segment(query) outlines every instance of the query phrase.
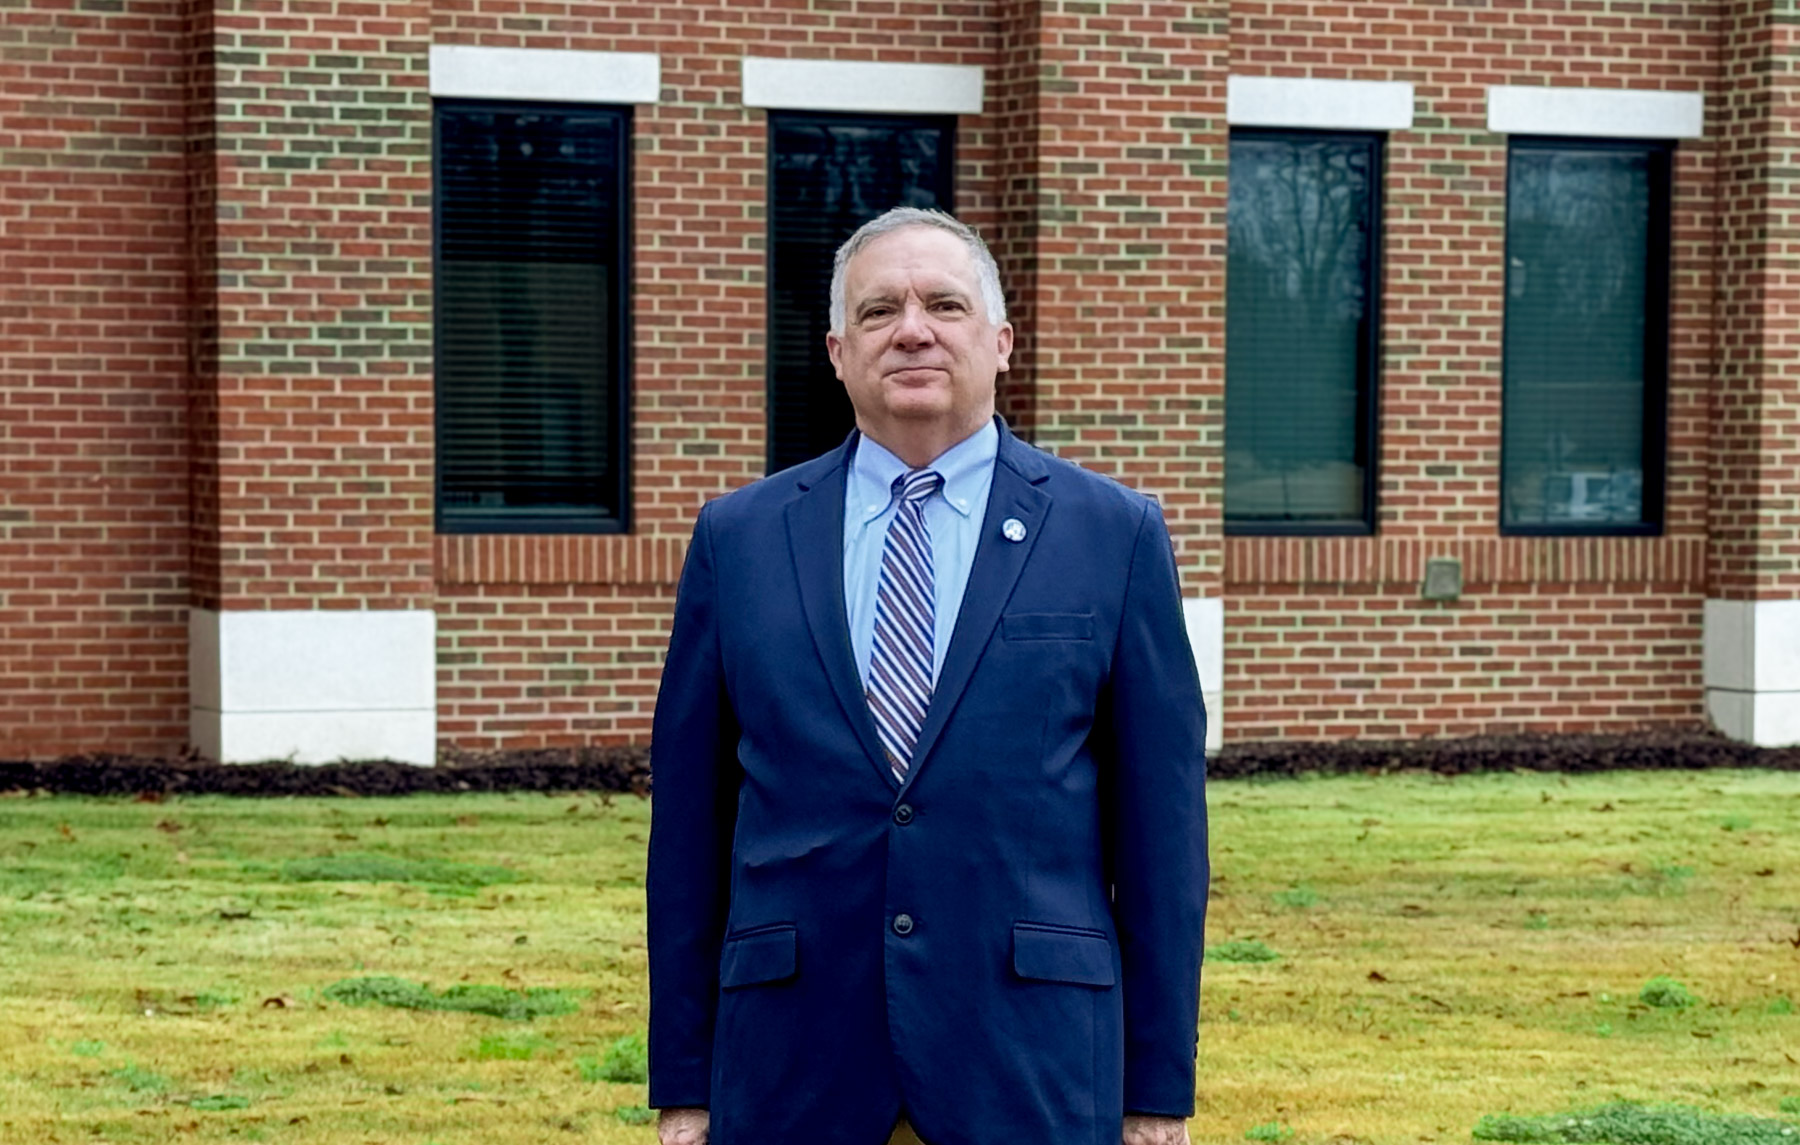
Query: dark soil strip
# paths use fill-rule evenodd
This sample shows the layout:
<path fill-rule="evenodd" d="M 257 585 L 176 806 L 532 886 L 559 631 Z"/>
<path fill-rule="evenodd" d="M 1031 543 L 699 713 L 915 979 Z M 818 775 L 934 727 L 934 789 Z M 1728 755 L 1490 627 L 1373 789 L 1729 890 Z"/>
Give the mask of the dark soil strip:
<path fill-rule="evenodd" d="M 647 793 L 651 786 L 650 753 L 645 747 L 587 747 L 474 753 L 447 751 L 437 767 L 419 767 L 382 760 L 313 766 L 279 762 L 227 766 L 200 759 L 86 755 L 36 762 L 0 762 L 0 791 L 132 796 L 154 799 L 170 795 L 216 794 L 249 797 L 318 795 L 350 797 L 481 791 L 599 791 Z M 1570 773 L 1622 770 L 1758 768 L 1800 771 L 1800 747 L 1768 749 L 1737 743 L 1706 731 L 1678 730 L 1617 736 L 1527 735 L 1408 741 L 1270 741 L 1229 745 L 1208 766 L 1214 778 L 1293 777 L 1309 774 L 1375 774 L 1404 771 L 1452 775 L 1511 770 Z"/>

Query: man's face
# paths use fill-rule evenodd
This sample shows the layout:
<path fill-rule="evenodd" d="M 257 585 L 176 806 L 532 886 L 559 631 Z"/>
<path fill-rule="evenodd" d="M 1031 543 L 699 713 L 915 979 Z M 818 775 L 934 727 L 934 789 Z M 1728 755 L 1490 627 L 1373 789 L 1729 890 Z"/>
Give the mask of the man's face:
<path fill-rule="evenodd" d="M 968 249 L 957 237 L 936 227 L 906 226 L 869 242 L 845 268 L 845 330 L 827 337 L 829 354 L 856 412 L 857 424 L 865 433 L 887 445 L 923 431 L 942 431 L 944 448 L 980 428 L 994 412 L 997 373 L 1007 370 L 1013 336 L 1010 324 L 992 324 L 981 301 L 978 276 Z"/>

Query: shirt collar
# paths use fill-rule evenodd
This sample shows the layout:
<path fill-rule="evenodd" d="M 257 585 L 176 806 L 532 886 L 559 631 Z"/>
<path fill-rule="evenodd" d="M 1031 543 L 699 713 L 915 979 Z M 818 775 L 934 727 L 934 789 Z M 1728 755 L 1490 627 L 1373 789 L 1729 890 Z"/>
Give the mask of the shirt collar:
<path fill-rule="evenodd" d="M 998 428 L 991 418 L 982 428 L 941 454 L 927 466 L 945 479 L 941 492 L 947 504 L 965 518 L 972 514 L 985 476 L 990 474 L 998 453 Z M 865 524 L 881 515 L 893 503 L 893 482 L 910 468 L 889 450 L 865 434 L 860 434 L 850 469 L 851 503 L 859 520 Z"/>

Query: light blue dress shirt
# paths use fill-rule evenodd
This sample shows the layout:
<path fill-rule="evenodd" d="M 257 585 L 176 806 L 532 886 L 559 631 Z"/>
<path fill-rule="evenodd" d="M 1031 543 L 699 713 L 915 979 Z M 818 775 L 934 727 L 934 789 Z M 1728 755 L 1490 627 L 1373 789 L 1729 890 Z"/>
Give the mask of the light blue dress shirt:
<path fill-rule="evenodd" d="M 998 448 L 998 430 L 991 418 L 983 428 L 940 455 L 929 466 L 945 479 L 939 493 L 925 501 L 924 514 L 932 548 L 935 595 L 932 681 L 935 685 L 960 608 L 983 525 Z M 855 661 L 865 692 L 868 684 L 879 576 L 888 527 L 898 508 L 893 482 L 910 467 L 867 435 L 859 435 L 846 486 L 843 567 L 846 610 Z"/>

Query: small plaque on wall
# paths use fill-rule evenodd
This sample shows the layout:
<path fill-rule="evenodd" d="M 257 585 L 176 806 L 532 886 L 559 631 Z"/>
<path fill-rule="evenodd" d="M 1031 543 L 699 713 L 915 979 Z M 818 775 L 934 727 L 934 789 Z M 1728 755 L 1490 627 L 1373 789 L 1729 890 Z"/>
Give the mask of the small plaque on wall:
<path fill-rule="evenodd" d="M 1458 599 L 1462 593 L 1462 572 L 1460 560 L 1452 558 L 1431 558 L 1426 561 L 1422 593 L 1424 599 L 1441 601 Z"/>

